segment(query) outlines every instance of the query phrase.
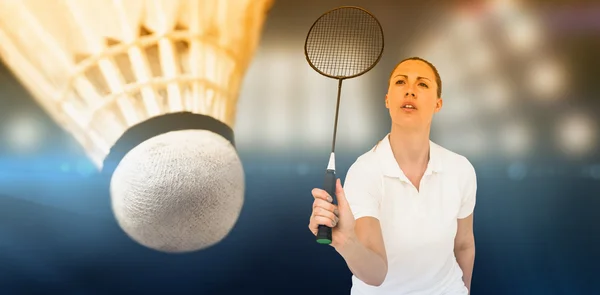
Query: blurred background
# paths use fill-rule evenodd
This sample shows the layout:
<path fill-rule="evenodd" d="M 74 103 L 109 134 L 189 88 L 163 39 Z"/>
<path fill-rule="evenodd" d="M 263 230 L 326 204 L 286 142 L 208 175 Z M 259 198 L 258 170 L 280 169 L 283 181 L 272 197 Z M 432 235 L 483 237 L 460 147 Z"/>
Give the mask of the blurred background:
<path fill-rule="evenodd" d="M 314 72 L 307 64 L 303 53 L 304 38 L 312 22 L 324 11 L 342 5 L 359 5 L 378 16 L 385 30 L 386 46 L 382 60 L 370 73 L 344 83 L 337 146 L 337 170 L 342 181 L 349 166 L 388 132 L 391 123 L 383 103 L 390 71 L 400 59 L 419 55 L 436 65 L 442 77 L 444 106 L 433 122 L 432 141 L 470 158 L 477 172 L 479 185 L 475 215 L 477 251 L 471 294 L 597 294 L 598 264 L 600 260 L 600 89 L 596 80 L 600 75 L 600 4 L 589 1 L 411 1 L 383 0 L 357 1 L 278 0 L 267 18 L 260 46 L 244 80 L 235 130 L 238 150 L 246 171 L 247 191 L 244 208 L 236 227 L 222 243 L 204 251 L 182 255 L 169 255 L 148 250 L 130 240 L 113 220 L 107 186 L 79 145 L 44 112 L 5 66 L 0 64 L 0 294 L 112 294 L 127 293 L 164 294 L 220 294 L 233 293 L 280 294 L 349 294 L 351 273 L 331 247 L 318 245 L 307 228 L 312 202 L 311 189 L 322 185 L 330 149 L 337 83 Z"/>

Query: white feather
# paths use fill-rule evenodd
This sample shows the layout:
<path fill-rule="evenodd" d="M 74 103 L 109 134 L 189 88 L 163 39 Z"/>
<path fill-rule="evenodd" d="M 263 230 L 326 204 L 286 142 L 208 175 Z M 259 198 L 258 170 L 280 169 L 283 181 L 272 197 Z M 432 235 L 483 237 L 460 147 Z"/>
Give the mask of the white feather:
<path fill-rule="evenodd" d="M 76 138 L 99 169 L 110 148 L 128 128 L 158 115 L 184 111 L 208 115 L 223 122 L 233 128 L 238 95 L 243 77 L 259 42 L 262 26 L 273 0 L 85 0 L 2 0 L 0 4 L 0 57 L 48 113 L 53 118 Z"/>

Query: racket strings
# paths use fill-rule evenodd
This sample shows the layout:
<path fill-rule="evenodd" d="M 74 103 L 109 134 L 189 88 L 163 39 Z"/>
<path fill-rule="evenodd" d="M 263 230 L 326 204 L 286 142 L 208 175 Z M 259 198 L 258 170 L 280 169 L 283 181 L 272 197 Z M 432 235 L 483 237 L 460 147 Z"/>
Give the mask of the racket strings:
<path fill-rule="evenodd" d="M 359 9 L 338 9 L 325 14 L 315 23 L 308 36 L 306 44 L 307 57 L 315 68 L 327 75 L 340 78 L 360 75 L 370 69 L 377 61 L 381 54 L 383 46 L 383 35 L 378 21 L 371 15 Z"/>

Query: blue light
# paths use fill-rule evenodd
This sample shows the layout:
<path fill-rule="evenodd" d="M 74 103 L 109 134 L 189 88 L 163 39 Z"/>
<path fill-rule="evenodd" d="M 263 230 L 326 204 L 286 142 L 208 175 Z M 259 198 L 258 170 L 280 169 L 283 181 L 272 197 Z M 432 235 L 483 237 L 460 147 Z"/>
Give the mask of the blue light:
<path fill-rule="evenodd" d="M 308 164 L 302 163 L 303 164 L 298 164 L 297 169 L 297 173 L 301 176 L 305 176 L 310 172 L 310 168 Z"/>
<path fill-rule="evenodd" d="M 525 178 L 527 174 L 527 167 L 522 163 L 512 163 L 508 168 L 508 177 L 513 180 L 521 180 Z"/>
<path fill-rule="evenodd" d="M 79 174 L 85 177 L 88 177 L 94 174 L 96 171 L 95 167 L 89 162 L 87 161 L 78 161 L 76 169 Z"/>
<path fill-rule="evenodd" d="M 64 163 L 60 166 L 60 170 L 63 172 L 65 172 L 65 173 L 70 171 L 71 169 L 70 165 L 68 163 Z"/>
<path fill-rule="evenodd" d="M 600 180 L 600 164 L 598 164 L 590 167 L 589 172 L 590 177 L 597 180 Z"/>

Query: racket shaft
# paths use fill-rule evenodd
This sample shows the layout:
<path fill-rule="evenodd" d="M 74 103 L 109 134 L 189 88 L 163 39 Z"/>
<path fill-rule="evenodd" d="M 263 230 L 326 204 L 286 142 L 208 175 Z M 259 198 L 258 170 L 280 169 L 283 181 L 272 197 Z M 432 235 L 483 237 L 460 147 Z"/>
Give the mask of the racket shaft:
<path fill-rule="evenodd" d="M 325 176 L 324 189 L 332 198 L 332 203 L 337 205 L 336 195 L 335 197 L 336 177 L 335 170 L 327 169 Z M 330 244 L 332 240 L 332 228 L 325 225 L 319 225 L 318 232 L 316 237 L 318 242 L 324 244 Z"/>

